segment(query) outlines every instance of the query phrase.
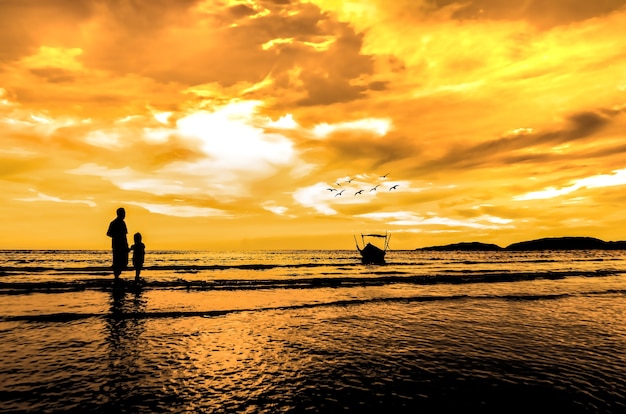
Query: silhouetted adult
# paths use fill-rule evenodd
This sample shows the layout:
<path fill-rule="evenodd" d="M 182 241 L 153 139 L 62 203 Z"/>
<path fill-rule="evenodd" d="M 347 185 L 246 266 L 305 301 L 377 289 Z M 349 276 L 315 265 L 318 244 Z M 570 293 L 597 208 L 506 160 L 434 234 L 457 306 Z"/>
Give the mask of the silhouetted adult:
<path fill-rule="evenodd" d="M 125 208 L 117 208 L 117 216 L 110 224 L 106 235 L 112 238 L 113 270 L 116 281 L 122 272 L 128 266 L 129 248 L 127 238 L 127 229 L 125 221 L 124 223 L 125 213 Z"/>

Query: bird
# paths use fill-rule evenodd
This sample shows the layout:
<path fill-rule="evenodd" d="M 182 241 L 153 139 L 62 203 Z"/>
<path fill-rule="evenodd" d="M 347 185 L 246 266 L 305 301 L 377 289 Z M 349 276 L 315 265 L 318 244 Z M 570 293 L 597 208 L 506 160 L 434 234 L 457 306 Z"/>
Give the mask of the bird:
<path fill-rule="evenodd" d="M 384 179 L 391 173 L 386 173 L 385 175 L 381 175 L 380 178 Z"/>
<path fill-rule="evenodd" d="M 347 183 L 351 183 L 353 180 L 353 178 L 351 178 L 344 181 Z"/>
<path fill-rule="evenodd" d="M 396 189 L 398 189 L 396 188 L 400 185 L 397 184 L 392 186 L 389 188 L 389 191 Z"/>
<path fill-rule="evenodd" d="M 362 190 L 360 190 L 354 193 L 356 194 L 354 194 L 355 196 L 360 194 L 365 190 L 360 189 Z"/>
<path fill-rule="evenodd" d="M 333 188 L 327 188 L 327 190 L 332 192 L 333 191 L 337 191 L 337 189 Z"/>
<path fill-rule="evenodd" d="M 369 191 L 372 192 L 370 191 L 375 191 L 378 189 L 376 188 L 380 186 L 378 185 L 376 185 L 376 186 L 370 189 Z"/>
<path fill-rule="evenodd" d="M 338 182 L 334 184 L 338 185 L 337 186 L 341 187 L 341 184 Z"/>
<path fill-rule="evenodd" d="M 339 191 L 336 195 L 335 193 L 335 197 L 337 196 L 341 196 L 342 194 L 345 190 L 343 190 Z"/>

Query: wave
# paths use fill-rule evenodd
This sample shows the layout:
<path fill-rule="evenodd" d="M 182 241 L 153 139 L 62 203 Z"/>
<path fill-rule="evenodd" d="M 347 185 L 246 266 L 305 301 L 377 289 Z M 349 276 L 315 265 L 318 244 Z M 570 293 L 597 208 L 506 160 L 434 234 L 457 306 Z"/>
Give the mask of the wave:
<path fill-rule="evenodd" d="M 142 270 L 155 271 L 171 271 L 179 273 L 192 273 L 202 271 L 231 270 L 265 270 L 279 268 L 303 268 L 326 267 L 334 265 L 327 263 L 299 263 L 297 264 L 250 264 L 214 265 L 167 265 L 145 266 Z M 71 267 L 31 266 L 2 266 L 0 269 L 0 276 L 4 276 L 12 274 L 46 273 L 63 274 L 75 274 L 79 273 L 88 274 L 111 274 L 111 266 L 93 266 Z M 353 264 L 347 263 L 341 266 L 359 265 L 361 264 L 356 262 Z M 133 267 L 128 267 L 127 271 L 133 270 Z"/>
<path fill-rule="evenodd" d="M 283 289 L 341 288 L 379 286 L 394 284 L 428 285 L 443 284 L 452 285 L 486 283 L 509 283 L 540 280 L 558 280 L 570 277 L 603 277 L 614 276 L 625 273 L 625 270 L 594 270 L 593 271 L 573 270 L 537 272 L 522 272 L 518 273 L 485 271 L 478 273 L 457 273 L 453 271 L 445 274 L 431 275 L 416 275 L 400 271 L 376 271 L 369 273 L 367 277 L 359 276 L 328 276 L 323 274 L 318 277 L 294 277 L 270 279 L 225 279 L 187 280 L 180 278 L 173 280 L 144 280 L 138 285 L 132 281 L 122 279 L 116 282 L 108 278 L 81 279 L 68 281 L 14 281 L 10 282 L 0 281 L 0 295 L 37 293 L 74 292 L 88 290 L 108 290 L 118 288 L 149 290 L 184 290 L 193 291 Z"/>
<path fill-rule="evenodd" d="M 553 300 L 565 299 L 572 296 L 612 295 L 626 296 L 626 290 L 609 289 L 602 291 L 592 291 L 581 293 L 539 294 L 493 295 L 481 295 L 477 296 L 465 295 L 439 295 L 400 297 L 392 297 L 361 299 L 341 300 L 325 302 L 318 302 L 293 305 L 266 307 L 219 310 L 187 311 L 171 311 L 129 312 L 113 309 L 108 313 L 76 313 L 70 312 L 45 314 L 0 316 L 0 322 L 68 322 L 93 318 L 112 320 L 134 320 L 184 318 L 194 317 L 211 318 L 226 316 L 232 314 L 256 312 L 289 311 L 330 307 L 347 307 L 381 303 L 415 303 L 468 300 L 530 301 Z"/>
<path fill-rule="evenodd" d="M 144 266 L 143 270 L 156 272 L 193 273 L 208 271 L 235 270 L 258 270 L 311 268 L 334 267 L 350 269 L 367 266 L 362 264 L 359 260 L 353 260 L 345 258 L 334 262 L 326 262 L 268 263 L 196 264 L 161 264 Z M 56 266 L 38 265 L 33 265 L 34 260 L 14 260 L 8 265 L 0 265 L 0 277 L 5 276 L 40 274 L 73 275 L 77 274 L 100 275 L 107 275 L 111 273 L 111 265 L 64 266 L 69 262 L 60 263 Z M 433 257 L 410 262 L 401 260 L 397 261 L 389 260 L 387 264 L 381 267 L 417 267 L 426 266 L 436 263 L 454 267 L 461 266 L 465 267 L 479 265 L 495 265 L 502 263 L 497 260 L 454 260 Z M 591 257 L 589 258 L 569 258 L 565 261 L 559 258 L 545 258 L 517 259 L 509 258 L 505 261 L 509 265 L 520 264 L 545 264 L 565 262 L 575 262 L 582 263 L 624 261 L 620 258 L 605 258 Z M 133 270 L 131 265 L 127 270 Z M 69 263 L 76 263 L 73 259 Z"/>

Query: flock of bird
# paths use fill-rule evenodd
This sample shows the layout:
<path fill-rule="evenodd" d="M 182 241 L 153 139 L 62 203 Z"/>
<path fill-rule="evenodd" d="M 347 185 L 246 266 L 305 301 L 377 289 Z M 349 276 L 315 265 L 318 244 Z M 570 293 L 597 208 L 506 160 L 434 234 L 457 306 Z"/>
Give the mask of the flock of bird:
<path fill-rule="evenodd" d="M 342 184 L 336 181 L 335 186 L 340 188 L 328 187 L 327 190 L 332 192 L 336 192 L 335 197 L 342 196 L 346 189 L 342 188 Z M 378 184 L 369 189 L 369 192 L 376 192 L 381 185 L 382 184 Z M 399 183 L 394 185 L 390 186 L 388 191 L 396 190 L 399 186 Z M 366 190 L 364 189 L 360 189 L 354 193 L 354 197 L 361 194 Z M 353 178 L 349 178 L 343 182 L 349 184 L 355 179 Z M 387 174 L 380 176 L 380 179 L 386 179 L 389 174 L 388 172 Z"/>

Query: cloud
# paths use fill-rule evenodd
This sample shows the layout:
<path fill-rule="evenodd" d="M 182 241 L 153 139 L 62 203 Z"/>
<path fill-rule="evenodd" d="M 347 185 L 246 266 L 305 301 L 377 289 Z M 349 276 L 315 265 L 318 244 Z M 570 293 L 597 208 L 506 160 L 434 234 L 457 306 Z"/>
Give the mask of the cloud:
<path fill-rule="evenodd" d="M 292 142 L 283 136 L 276 134 L 267 134 L 261 129 L 255 126 L 249 121 L 254 115 L 256 103 L 252 102 L 235 102 L 213 112 L 205 111 L 199 111 L 177 120 L 177 130 L 183 136 L 196 138 L 200 140 L 202 150 L 220 167 L 231 169 L 251 170 L 262 173 L 273 165 L 289 163 L 294 155 Z"/>
<path fill-rule="evenodd" d="M 266 210 L 267 210 L 275 214 L 280 216 L 285 215 L 289 209 L 287 207 L 283 206 L 277 205 L 275 201 L 268 201 L 263 203 L 262 202 L 262 207 Z"/>
<path fill-rule="evenodd" d="M 109 149 L 115 152 L 128 153 L 128 145 L 137 155 L 145 160 L 137 165 L 116 168 L 99 163 L 85 163 L 68 171 L 72 174 L 97 176 L 111 182 L 121 189 L 129 191 L 139 191 L 157 195 L 187 195 L 202 194 L 207 197 L 229 201 L 249 197 L 251 188 L 255 183 L 280 173 L 287 173 L 304 168 L 292 141 L 285 136 L 274 132 L 266 132 L 263 126 L 268 122 L 268 118 L 258 115 L 255 102 L 239 101 L 208 110 L 195 110 L 177 118 L 175 125 L 153 128 L 133 129 L 133 125 L 120 125 L 109 131 L 92 130 L 83 138 L 87 143 Z M 160 158 L 160 151 L 165 158 Z"/>
<path fill-rule="evenodd" d="M 85 1 L 73 2 L 50 0 L 42 10 L 26 0 L 19 7 L 7 2 L 0 4 L 0 15 L 5 16 L 4 37 L 17 40 L 18 47 L 6 53 L 5 60 L 10 63 L 0 69 L 20 83 L 22 99 L 42 100 L 49 92 L 42 96 L 40 88 L 33 88 L 28 85 L 43 82 L 56 85 L 55 99 L 68 95 L 68 101 L 78 101 L 76 85 L 80 83 L 83 99 L 89 95 L 101 104 L 106 100 L 123 102 L 123 96 L 127 94 L 126 106 L 132 98 L 152 96 L 153 101 L 165 90 L 175 93 L 176 87 L 214 83 L 225 86 L 246 82 L 255 84 L 270 74 L 277 80 L 275 95 L 293 104 L 299 101 L 308 105 L 346 101 L 359 98 L 367 87 L 353 84 L 359 77 L 372 71 L 371 59 L 360 54 L 360 37 L 347 24 L 339 22 L 310 3 L 257 2 L 254 7 L 241 5 L 233 7 L 222 1 L 156 1 L 138 1 L 131 3 Z M 299 82 L 304 88 L 295 94 L 291 90 L 292 81 Z M 78 27 L 81 35 L 69 34 L 67 27 Z M 295 68 L 299 68 L 297 79 L 288 80 Z M 39 15 L 48 15 L 49 20 L 42 19 Z M 27 76 L 33 78 L 32 82 L 25 81 Z M 127 82 L 126 88 L 116 87 Z M 265 43 L 275 46 L 262 48 Z M 280 39 L 294 40 L 280 43 Z M 123 94 L 124 90 L 136 93 Z"/>
<path fill-rule="evenodd" d="M 515 201 L 536 200 L 547 199 L 554 198 L 569 194 L 585 188 L 589 189 L 607 187 L 626 185 L 626 169 L 614 170 L 612 174 L 601 174 L 574 180 L 571 185 L 559 188 L 548 188 L 538 191 L 531 192 L 513 197 Z"/>
<path fill-rule="evenodd" d="M 51 44 L 68 41 L 76 34 L 70 33 L 62 29 L 69 27 L 76 27 L 93 16 L 95 2 L 82 0 L 77 1 L 67 0 L 50 0 L 43 3 L 35 0 L 26 0 L 17 2 L 8 1 L 0 2 L 0 38 L 13 40 L 0 49 L 0 62 L 16 60 L 31 53 L 40 46 L 40 39 L 44 38 Z"/>
<path fill-rule="evenodd" d="M 513 161 L 540 161 L 549 155 L 552 151 L 554 146 L 586 139 L 591 137 L 609 124 L 616 113 L 609 114 L 587 111 L 571 115 L 563 127 L 557 129 L 538 132 L 526 128 L 518 129 L 516 133 L 506 135 L 497 139 L 469 145 L 455 147 L 439 158 L 421 163 L 411 170 L 416 173 L 432 172 L 443 169 L 448 170 L 485 168 L 490 166 L 505 165 Z M 538 153 L 525 153 L 530 150 L 538 151 Z"/>
<path fill-rule="evenodd" d="M 374 119 L 370 118 L 331 124 L 325 123 L 321 123 L 314 126 L 313 133 L 315 137 L 325 138 L 334 133 L 344 131 L 348 132 L 352 131 L 356 133 L 363 132 L 369 132 L 377 136 L 385 136 L 390 129 L 392 123 L 390 119 Z"/>
<path fill-rule="evenodd" d="M 475 0 L 471 1 L 445 0 L 398 0 L 391 3 L 381 0 L 371 0 L 336 2 L 332 0 L 312 0 L 317 3 L 338 12 L 343 18 L 350 18 L 354 20 L 365 20 L 365 24 L 380 20 L 413 22 L 418 21 L 435 21 L 442 22 L 453 20 L 466 22 L 487 21 L 502 21 L 506 22 L 521 21 L 528 22 L 539 28 L 548 30 L 557 26 L 580 22 L 588 19 L 602 17 L 612 12 L 619 11 L 624 8 L 624 0 L 609 0 L 598 2 L 588 2 L 576 0 L 553 0 L 548 2 L 540 0 L 529 0 L 513 3 L 496 0 Z"/>
<path fill-rule="evenodd" d="M 56 203 L 79 204 L 85 204 L 91 207 L 95 207 L 96 203 L 91 200 L 65 200 L 58 197 L 50 196 L 40 192 L 36 192 L 35 190 L 29 190 L 36 193 L 35 197 L 16 198 L 17 201 L 32 202 L 52 202 Z"/>
<path fill-rule="evenodd" d="M 554 0 L 550 1 L 532 0 L 515 3 L 508 3 L 495 0 L 475 0 L 471 2 L 462 3 L 455 0 L 426 0 L 435 10 L 456 5 L 451 14 L 451 18 L 464 20 L 469 19 L 492 20 L 526 20 L 541 28 L 548 29 L 560 25 L 564 25 L 585 20 L 591 18 L 598 17 L 623 8 L 625 3 L 621 0 L 610 0 L 599 2 L 590 2 L 574 0 Z"/>
<path fill-rule="evenodd" d="M 427 216 L 421 216 L 415 213 L 407 211 L 396 211 L 392 212 L 379 212 L 362 214 L 358 217 L 379 221 L 384 221 L 387 225 L 398 226 L 423 227 L 436 226 L 482 229 L 491 229 L 507 227 L 511 228 L 512 220 L 503 218 L 486 215 L 474 218 L 463 220 L 441 217 L 432 214 Z"/>
<path fill-rule="evenodd" d="M 295 201 L 303 206 L 311 208 L 324 215 L 334 215 L 338 214 L 336 210 L 330 207 L 330 197 L 334 197 L 334 195 L 327 195 L 328 191 L 328 185 L 321 182 L 308 187 L 297 189 L 293 194 L 293 198 Z"/>
<path fill-rule="evenodd" d="M 98 12 L 91 20 L 82 22 L 84 32 L 89 35 L 78 39 L 78 45 L 83 51 L 81 60 L 87 69 L 109 72 L 114 75 L 137 74 L 160 83 L 177 83 L 189 86 L 213 82 L 226 86 L 242 82 L 257 82 L 271 73 L 279 80 L 278 85 L 288 80 L 287 73 L 297 66 L 302 69 L 300 77 L 305 90 L 295 96 L 285 88 L 281 88 L 283 98 L 298 100 L 308 105 L 346 101 L 359 98 L 365 88 L 351 83 L 359 76 L 372 71 L 371 60 L 360 54 L 360 37 L 348 25 L 338 22 L 312 4 L 295 2 L 281 4 L 269 1 L 233 6 L 221 1 L 188 2 L 160 2 L 138 1 L 128 5 L 100 2 L 94 8 Z"/>
<path fill-rule="evenodd" d="M 353 226 L 388 225 L 401 232 L 421 231 L 420 237 L 452 238 L 461 235 L 512 238 L 588 227 L 599 234 L 618 233 L 624 162 L 624 58 L 619 41 L 625 33 L 626 12 L 618 2 L 529 1 L 367 0 L 239 1 L 229 0 L 175 1 L 26 0 L 0 2 L 0 37 L 12 40 L 0 52 L 0 178 L 8 196 L 0 206 L 1 216 L 17 218 L 2 224 L 9 234 L 22 233 L 18 223 L 35 223 L 51 213 L 58 219 L 45 225 L 68 228 L 62 218 L 95 202 L 94 211 L 125 199 L 137 207 L 137 218 L 192 230 L 208 223 L 236 241 L 272 230 L 293 240 L 306 233 L 329 234 L 353 231 Z M 345 190 L 341 196 L 327 187 Z"/>
<path fill-rule="evenodd" d="M 379 176 L 374 174 L 358 174 L 354 176 L 339 177 L 331 183 L 319 182 L 309 186 L 298 188 L 293 194 L 294 201 L 302 206 L 312 209 L 324 215 L 351 215 L 357 212 L 377 210 L 381 204 L 387 203 L 383 199 L 387 200 L 391 199 L 395 200 L 408 194 L 423 192 L 425 188 L 412 188 L 410 181 L 393 181 L 387 182 Z M 398 185 L 391 191 L 392 185 Z"/>
<path fill-rule="evenodd" d="M 150 203 L 130 201 L 125 201 L 124 204 L 135 205 L 145 209 L 152 213 L 170 216 L 187 218 L 194 217 L 229 217 L 229 214 L 222 210 L 213 208 L 201 207 L 185 205 L 161 204 Z"/>

